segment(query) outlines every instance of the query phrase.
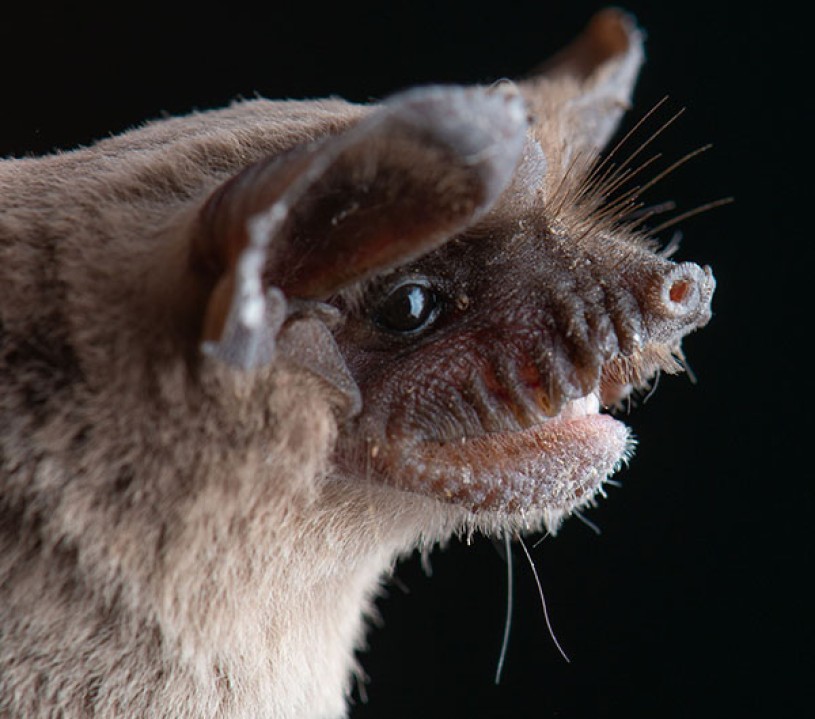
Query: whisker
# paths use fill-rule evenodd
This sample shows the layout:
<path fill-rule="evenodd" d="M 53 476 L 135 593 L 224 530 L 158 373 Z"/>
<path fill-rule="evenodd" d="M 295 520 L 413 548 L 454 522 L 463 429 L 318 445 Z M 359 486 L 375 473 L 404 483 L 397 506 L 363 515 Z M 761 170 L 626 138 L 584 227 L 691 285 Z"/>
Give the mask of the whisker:
<path fill-rule="evenodd" d="M 602 534 L 602 531 L 599 526 L 587 518 L 579 511 L 575 510 L 573 513 L 579 520 L 593 531 L 598 536 Z"/>
<path fill-rule="evenodd" d="M 662 153 L 657 153 L 634 169 L 626 168 L 625 172 L 621 173 L 619 177 L 608 183 L 608 185 L 604 185 L 597 188 L 598 193 L 602 196 L 607 197 L 611 195 L 624 184 L 638 175 L 644 170 L 662 157 Z"/>
<path fill-rule="evenodd" d="M 658 386 L 661 375 L 661 370 L 657 369 L 652 386 L 644 397 L 642 401 L 643 405 L 648 401 L 655 392 Z"/>
<path fill-rule="evenodd" d="M 626 216 L 626 225 L 629 230 L 633 230 L 642 225 L 654 216 L 676 209 L 676 203 L 672 201 L 667 201 L 656 205 L 644 208 L 641 210 L 630 213 Z"/>
<path fill-rule="evenodd" d="M 709 149 L 709 145 L 697 149 L 684 156 L 643 184 L 632 187 L 612 199 L 610 197 L 661 157 L 661 153 L 656 154 L 632 170 L 632 163 L 685 112 L 685 108 L 681 108 L 663 123 L 650 135 L 618 166 L 610 162 L 610 158 L 616 155 L 620 148 L 667 99 L 667 96 L 654 106 L 624 137 L 614 148 L 610 154 L 597 163 L 570 198 L 561 198 L 561 206 L 564 199 L 570 199 L 577 212 L 572 215 L 575 226 L 580 227 L 583 237 L 604 226 L 612 227 L 628 221 L 635 215 L 639 215 L 627 229 L 632 231 L 644 224 L 650 217 L 673 208 L 672 204 L 666 203 L 644 211 L 639 199 L 645 192 L 695 156 Z"/>
<path fill-rule="evenodd" d="M 683 232 L 676 230 L 669 241 L 663 249 L 657 254 L 667 259 L 669 258 L 678 251 L 681 242 L 683 238 Z"/>
<path fill-rule="evenodd" d="M 560 215 L 567 203 L 573 207 L 583 204 L 587 197 L 595 196 L 587 202 L 588 207 L 584 213 L 584 219 L 603 202 L 603 196 L 608 196 L 612 186 L 617 187 L 638 172 L 630 174 L 628 168 L 638 156 L 684 112 L 682 108 L 664 123 L 643 142 L 618 166 L 612 162 L 622 148 L 631 138 L 662 106 L 668 99 L 667 94 L 638 120 L 635 124 L 612 149 L 608 154 L 602 156 L 598 153 L 578 153 L 572 160 L 552 194 L 552 207 L 556 215 Z M 575 176 L 585 176 L 575 183 L 571 182 Z"/>
<path fill-rule="evenodd" d="M 609 202 L 604 206 L 600 214 L 604 217 L 613 215 L 620 211 L 625 204 L 635 201 L 650 185 L 647 182 L 646 185 L 638 185 L 631 188 Z M 633 178 L 637 174 L 644 170 L 663 156 L 660 152 L 643 163 L 626 178 L 626 181 Z M 608 196 L 612 192 L 619 189 L 619 185 L 615 185 L 609 192 L 605 192 L 603 196 Z"/>
<path fill-rule="evenodd" d="M 582 221 L 592 220 L 586 232 L 594 230 L 603 225 L 614 224 L 629 216 L 637 210 L 643 207 L 643 203 L 637 203 L 638 198 L 647 186 L 634 186 L 616 198 L 603 204 L 606 197 L 618 189 L 623 184 L 629 181 L 646 169 L 656 161 L 662 157 L 662 153 L 657 153 L 633 170 L 630 170 L 616 181 L 608 188 L 603 188 L 602 193 L 598 193 L 594 201 L 584 214 Z M 599 205 L 600 209 L 596 209 Z"/>
<path fill-rule="evenodd" d="M 620 166 L 619 171 L 630 165 L 633 161 L 661 135 L 685 112 L 685 108 L 681 108 L 659 127 L 633 152 L 626 159 Z"/>
<path fill-rule="evenodd" d="M 681 108 L 673 114 L 632 151 L 619 165 L 613 162 L 627 143 L 668 100 L 666 95 L 640 118 L 606 156 L 579 153 L 573 158 L 552 196 L 555 216 L 560 216 L 568 205 L 571 222 L 579 237 L 584 237 L 604 226 L 613 227 L 627 220 L 632 214 L 642 210 L 643 206 L 638 200 L 644 192 L 707 147 L 697 150 L 682 158 L 642 186 L 633 187 L 613 199 L 609 198 L 662 156 L 660 152 L 632 169 L 633 162 L 685 112 L 685 108 Z M 632 231 L 646 222 L 648 218 L 659 213 L 655 210 L 628 229 Z M 574 178 L 582 175 L 584 179 L 574 182 Z"/>
<path fill-rule="evenodd" d="M 638 195 L 640 195 L 668 176 L 695 157 L 709 150 L 713 144 L 707 144 L 696 149 L 688 153 L 680 158 L 658 174 L 639 189 Z"/>
<path fill-rule="evenodd" d="M 586 185 L 593 184 L 599 172 L 603 171 L 605 165 L 611 161 L 619 151 L 627 142 L 647 121 L 668 99 L 668 95 L 666 95 L 661 99 L 637 121 L 631 129 L 627 131 L 620 141 L 617 142 L 611 150 L 595 167 L 585 181 Z"/>
<path fill-rule="evenodd" d="M 567 168 L 564 172 L 557 186 L 552 193 L 553 202 L 552 207 L 553 216 L 558 216 L 562 214 L 563 209 L 568 202 L 574 204 L 573 197 L 570 187 L 571 181 L 575 175 L 579 176 L 596 162 L 598 157 L 597 153 L 578 152 L 571 160 Z M 582 181 L 577 182 L 578 192 L 575 196 L 579 196 L 580 189 L 582 186 Z M 584 167 L 578 168 L 579 163 L 583 163 Z"/>
<path fill-rule="evenodd" d="M 734 197 L 727 197 L 700 205 L 664 222 L 651 230 L 651 234 L 656 234 L 690 218 L 719 207 L 728 205 L 734 202 Z"/>
<path fill-rule="evenodd" d="M 619 199 L 609 203 L 593 214 L 584 219 L 591 221 L 588 227 L 588 231 L 590 232 L 604 226 L 614 225 L 631 214 L 645 207 L 644 203 L 637 201 L 639 196 L 632 191 Z"/>
<path fill-rule="evenodd" d="M 602 177 L 592 180 L 589 190 L 604 195 L 609 195 L 607 184 L 617 184 L 618 176 L 648 147 L 669 127 L 685 112 L 685 108 L 681 108 L 655 131 L 628 156 L 623 163 L 612 172 L 605 172 Z"/>
<path fill-rule="evenodd" d="M 552 640 L 561 655 L 567 663 L 571 663 L 571 661 L 558 641 L 551 624 L 545 599 L 539 576 L 537 570 L 530 554 L 521 536 L 519 534 L 517 538 L 525 554 L 532 571 L 538 589 L 544 616 L 545 622 Z"/>
<path fill-rule="evenodd" d="M 547 531 L 533 544 L 533 549 L 538 547 L 541 543 L 549 537 L 551 536 L 551 532 Z"/>
<path fill-rule="evenodd" d="M 504 539 L 506 555 L 507 573 L 507 599 L 505 620 L 503 637 L 494 681 L 496 685 L 500 684 L 503 669 L 506 657 L 510 635 L 511 627 L 513 603 L 513 588 L 514 584 L 511 539 L 509 533 L 505 533 Z"/>
<path fill-rule="evenodd" d="M 693 384 L 697 384 L 698 380 L 696 375 L 693 371 L 688 362 L 684 354 L 681 350 L 677 351 L 678 359 L 683 369 L 688 376 L 691 383 Z"/>
<path fill-rule="evenodd" d="M 620 222 L 632 211 L 643 205 L 637 203 L 638 198 L 649 189 L 668 176 L 695 157 L 710 149 L 712 145 L 708 144 L 690 152 L 678 159 L 643 185 L 634 187 L 624 193 L 604 207 L 596 216 L 592 230 L 604 224 L 611 224 Z M 652 235 L 656 231 L 651 231 Z"/>

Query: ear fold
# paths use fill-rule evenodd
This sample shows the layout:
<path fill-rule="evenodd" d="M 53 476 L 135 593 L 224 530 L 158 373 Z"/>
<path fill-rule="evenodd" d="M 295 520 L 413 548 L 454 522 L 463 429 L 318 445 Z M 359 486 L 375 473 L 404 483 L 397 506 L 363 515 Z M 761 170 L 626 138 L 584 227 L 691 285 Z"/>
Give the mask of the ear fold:
<path fill-rule="evenodd" d="M 606 145 L 615 131 L 624 113 L 629 107 L 638 74 L 644 59 L 643 34 L 637 27 L 632 17 L 613 7 L 597 13 L 580 36 L 545 64 L 530 78 L 519 84 L 533 111 L 546 105 L 553 93 L 557 95 L 556 102 L 568 112 L 569 132 L 575 143 L 589 153 L 596 152 Z"/>
<path fill-rule="evenodd" d="M 394 98 L 345 133 L 249 167 L 217 190 L 201 209 L 191 250 L 192 270 L 209 278 L 213 286 L 203 324 L 207 351 L 238 367 L 256 366 L 271 360 L 276 332 L 283 326 L 287 298 L 323 300 L 343 287 L 427 253 L 476 220 L 492 206 L 511 179 L 522 150 L 527 125 L 524 103 L 515 88 L 427 88 L 410 91 Z"/>

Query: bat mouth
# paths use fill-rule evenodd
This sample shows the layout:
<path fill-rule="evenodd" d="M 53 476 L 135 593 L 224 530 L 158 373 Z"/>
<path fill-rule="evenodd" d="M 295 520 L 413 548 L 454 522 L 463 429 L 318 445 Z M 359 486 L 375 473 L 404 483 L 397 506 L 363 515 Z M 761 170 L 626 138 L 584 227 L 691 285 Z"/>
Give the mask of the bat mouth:
<path fill-rule="evenodd" d="M 602 414 L 599 392 L 566 402 L 558 414 L 520 429 L 515 428 L 445 441 L 423 441 L 399 453 L 398 463 L 402 468 L 399 486 L 428 495 L 477 511 L 512 513 L 538 509 L 564 513 L 591 501 L 606 480 L 632 453 L 633 441 L 630 431 L 623 423 L 606 414 Z M 394 458 L 381 457 L 389 466 Z"/>
<path fill-rule="evenodd" d="M 393 424 L 387 440 L 368 440 L 363 461 L 367 477 L 412 492 L 426 495 L 477 512 L 532 515 L 541 512 L 550 527 L 573 510 L 593 502 L 607 480 L 632 456 L 635 442 L 630 429 L 606 410 L 625 405 L 632 392 L 647 388 L 658 371 L 680 372 L 676 349 L 654 344 L 627 356 L 617 355 L 602 363 L 589 391 L 579 397 L 562 400 L 556 408 L 527 373 L 527 384 L 513 384 L 507 388 L 494 382 L 496 373 L 486 372 L 478 375 L 479 392 L 458 392 L 466 397 L 455 410 L 450 400 L 448 422 L 438 421 L 432 431 L 417 432 L 415 426 L 398 430 Z M 521 367 L 514 377 L 524 373 Z"/>

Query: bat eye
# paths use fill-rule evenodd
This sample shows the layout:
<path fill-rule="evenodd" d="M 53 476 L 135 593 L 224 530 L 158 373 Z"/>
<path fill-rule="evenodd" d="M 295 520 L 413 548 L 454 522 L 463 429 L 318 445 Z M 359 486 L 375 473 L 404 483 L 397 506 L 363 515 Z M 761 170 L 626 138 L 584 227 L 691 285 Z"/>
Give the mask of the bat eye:
<path fill-rule="evenodd" d="M 396 287 L 391 290 L 374 312 L 373 319 L 376 325 L 382 329 L 393 333 L 410 334 L 429 328 L 438 317 L 440 309 L 439 298 L 427 282 L 412 280 Z"/>

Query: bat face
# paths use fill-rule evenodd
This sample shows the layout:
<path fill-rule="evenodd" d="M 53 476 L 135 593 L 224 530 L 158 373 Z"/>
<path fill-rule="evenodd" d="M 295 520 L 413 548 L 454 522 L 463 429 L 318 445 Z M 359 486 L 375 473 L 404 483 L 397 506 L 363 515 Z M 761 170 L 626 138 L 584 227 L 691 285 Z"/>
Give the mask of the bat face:
<path fill-rule="evenodd" d="M 362 394 L 362 413 L 345 431 L 340 455 L 354 474 L 475 509 L 506 513 L 543 511 L 553 517 L 591 500 L 604 480 L 630 455 L 632 441 L 626 426 L 599 410 L 616 404 L 633 391 L 646 386 L 658 371 L 676 372 L 681 336 L 707 322 L 713 283 L 710 271 L 689 263 L 678 265 L 659 257 L 641 239 L 618 228 L 576 237 L 568 228 L 568 218 L 548 216 L 546 198 L 540 197 L 541 205 L 520 216 L 500 212 L 421 259 L 371 281 L 336 337 Z"/>
<path fill-rule="evenodd" d="M 626 426 L 600 410 L 617 405 L 632 392 L 648 386 L 657 373 L 680 371 L 681 337 L 708 322 L 714 283 L 710 269 L 667 261 L 646 233 L 637 231 L 628 214 L 638 197 L 635 189 L 610 200 L 633 170 L 596 160 L 628 103 L 642 58 L 641 39 L 630 20 L 617 11 L 598 14 L 583 36 L 554 60 L 540 80 L 477 89 L 429 88 L 400 95 L 353 129 L 304 152 L 250 170 L 214 196 L 206 222 L 217 226 L 226 205 L 242 207 L 243 227 L 262 221 L 254 244 L 267 245 L 262 284 L 279 288 L 289 301 L 307 300 L 339 311 L 320 353 L 332 367 L 312 368 L 346 394 L 348 419 L 342 429 L 335 460 L 348 481 L 375 482 L 439 499 L 478 513 L 540 515 L 552 527 L 573 509 L 591 501 L 603 483 L 629 456 L 634 442 Z M 227 251 L 237 258 L 253 240 L 245 232 Z M 301 340 L 288 341 L 294 362 L 307 353 Z"/>
<path fill-rule="evenodd" d="M 598 161 L 630 100 L 642 56 L 642 37 L 630 19 L 612 9 L 597 15 L 583 35 L 530 80 L 487 87 L 429 87 L 406 91 L 376 105 L 358 106 L 340 101 L 244 102 L 223 110 L 161 121 L 72 153 L 0 162 L 0 667 L 0 694 L 17 698 L 17 715 L 81 716 L 123 706 L 138 716 L 294 716 L 342 716 L 366 607 L 383 572 L 403 553 L 446 539 L 465 526 L 494 531 L 556 525 L 574 509 L 590 502 L 633 447 L 629 430 L 606 412 L 661 373 L 680 370 L 682 337 L 708 322 L 714 282 L 709 268 L 671 262 L 633 218 L 639 192 L 627 189 L 639 151 Z"/>

